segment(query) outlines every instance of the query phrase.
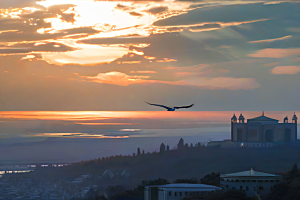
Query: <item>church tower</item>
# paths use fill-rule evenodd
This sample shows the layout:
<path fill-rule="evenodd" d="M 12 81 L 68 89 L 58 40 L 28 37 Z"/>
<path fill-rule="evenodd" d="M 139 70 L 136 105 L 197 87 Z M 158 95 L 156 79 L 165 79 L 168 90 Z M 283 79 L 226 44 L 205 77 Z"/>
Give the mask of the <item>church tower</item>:
<path fill-rule="evenodd" d="M 242 112 L 239 117 L 239 123 L 244 123 L 245 118 L 244 117 L 242 114 Z"/>
<path fill-rule="evenodd" d="M 284 123 L 288 123 L 288 118 L 287 115 L 284 119 Z"/>
<path fill-rule="evenodd" d="M 297 141 L 297 119 L 298 119 L 296 115 L 295 116 L 295 111 L 294 114 L 292 118 L 292 123 L 296 124 L 295 125 L 295 141 Z"/>
<path fill-rule="evenodd" d="M 237 123 L 237 119 L 235 115 L 235 113 L 231 119 L 231 141 L 233 141 L 233 124 L 236 123 Z"/>

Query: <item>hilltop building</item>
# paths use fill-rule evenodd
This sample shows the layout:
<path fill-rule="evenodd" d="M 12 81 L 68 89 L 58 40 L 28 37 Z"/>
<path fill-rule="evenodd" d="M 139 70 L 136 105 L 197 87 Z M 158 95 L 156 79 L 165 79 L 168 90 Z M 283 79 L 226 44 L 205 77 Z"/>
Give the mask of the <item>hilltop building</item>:
<path fill-rule="evenodd" d="M 292 118 L 292 123 L 288 123 L 288 117 L 284 117 L 283 123 L 279 123 L 279 120 L 270 118 L 265 116 L 263 111 L 261 116 L 247 120 L 247 123 L 245 123 L 245 118 L 241 113 L 237 121 L 235 113 L 231 119 L 231 142 L 241 142 L 243 146 L 254 147 L 273 146 L 273 143 L 281 141 L 284 142 L 288 142 L 297 141 L 297 117 L 295 113 Z"/>
<path fill-rule="evenodd" d="M 220 175 L 221 181 L 221 185 L 224 191 L 231 190 L 243 190 L 245 191 L 247 196 L 254 196 L 258 194 L 262 195 L 266 195 L 272 191 L 275 184 L 279 183 L 282 177 L 279 175 L 277 175 L 266 173 L 255 171 L 252 169 L 249 171 L 244 171 L 235 173 L 227 174 L 222 174 Z"/>
<path fill-rule="evenodd" d="M 222 190 L 222 188 L 210 185 L 200 184 L 199 184 L 178 183 L 174 184 L 147 186 L 145 187 L 144 196 L 144 200 L 178 200 L 182 199 L 187 196 L 191 196 L 194 194 L 199 194 L 218 190 Z"/>

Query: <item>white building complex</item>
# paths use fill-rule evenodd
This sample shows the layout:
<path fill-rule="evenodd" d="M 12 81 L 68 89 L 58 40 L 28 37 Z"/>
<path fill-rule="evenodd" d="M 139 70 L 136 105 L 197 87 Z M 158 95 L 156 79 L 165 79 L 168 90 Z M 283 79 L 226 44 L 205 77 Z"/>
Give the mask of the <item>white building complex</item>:
<path fill-rule="evenodd" d="M 251 170 L 228 174 L 222 174 L 220 175 L 221 181 L 221 185 L 224 191 L 231 190 L 243 190 L 246 192 L 247 196 L 253 196 L 258 194 L 263 195 L 265 195 L 269 193 L 273 190 L 273 186 L 276 184 L 281 180 L 281 176 L 272 174 L 254 171 L 252 168 Z"/>
<path fill-rule="evenodd" d="M 147 186 L 145 187 L 144 196 L 144 200 L 178 200 L 182 199 L 187 196 L 191 196 L 194 194 L 199 194 L 218 190 L 222 190 L 222 188 L 210 185 L 200 184 L 175 183 L 177 184 L 158 185 L 152 186 Z"/>

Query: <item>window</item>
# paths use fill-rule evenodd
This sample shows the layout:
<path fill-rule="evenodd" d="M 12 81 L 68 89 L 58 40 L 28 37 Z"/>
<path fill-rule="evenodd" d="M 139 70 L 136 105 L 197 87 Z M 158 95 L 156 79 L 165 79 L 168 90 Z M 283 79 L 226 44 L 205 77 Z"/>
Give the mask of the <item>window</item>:
<path fill-rule="evenodd" d="M 235 182 L 239 182 L 239 180 L 235 180 Z"/>
<path fill-rule="evenodd" d="M 258 180 L 258 182 L 263 182 L 263 180 Z"/>
<path fill-rule="evenodd" d="M 260 191 L 263 190 L 263 186 L 259 186 L 259 189 Z"/>
<path fill-rule="evenodd" d="M 249 189 L 247 185 L 246 187 L 246 191 L 250 190 Z"/>
<path fill-rule="evenodd" d="M 276 180 L 276 182 L 279 182 L 279 180 Z"/>
<path fill-rule="evenodd" d="M 240 186 L 240 190 L 243 190 L 243 186 Z"/>
<path fill-rule="evenodd" d="M 228 189 L 228 185 L 226 185 L 226 189 Z"/>
<path fill-rule="evenodd" d="M 232 190 L 235 190 L 235 187 L 232 187 Z"/>
<path fill-rule="evenodd" d="M 253 190 L 256 191 L 256 186 L 253 186 Z"/>
<path fill-rule="evenodd" d="M 268 180 L 265 180 L 265 182 L 268 182 Z"/>
<path fill-rule="evenodd" d="M 182 196 L 182 192 L 179 192 L 179 196 Z"/>
<path fill-rule="evenodd" d="M 177 192 L 176 193 L 175 191 L 174 196 L 177 196 Z"/>
<path fill-rule="evenodd" d="M 242 182 L 245 182 L 245 180 L 242 180 Z"/>
<path fill-rule="evenodd" d="M 274 182 L 274 180 L 270 180 L 270 182 Z"/>
<path fill-rule="evenodd" d="M 172 196 L 172 192 L 170 190 L 169 192 L 169 196 Z"/>
<path fill-rule="evenodd" d="M 256 180 L 253 180 L 253 182 L 256 182 Z"/>

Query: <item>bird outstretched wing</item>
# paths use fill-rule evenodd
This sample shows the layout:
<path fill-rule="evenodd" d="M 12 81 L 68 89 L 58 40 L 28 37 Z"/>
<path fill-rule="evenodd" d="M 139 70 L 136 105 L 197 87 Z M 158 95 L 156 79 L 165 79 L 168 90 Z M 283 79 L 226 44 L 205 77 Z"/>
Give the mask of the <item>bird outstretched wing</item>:
<path fill-rule="evenodd" d="M 189 108 L 193 106 L 195 104 L 192 104 L 188 106 L 174 107 L 176 109 L 185 108 Z"/>
<path fill-rule="evenodd" d="M 168 109 L 173 109 L 171 108 L 163 105 L 157 104 L 153 104 L 146 102 L 144 102 L 150 105 L 152 105 L 162 107 Z"/>

